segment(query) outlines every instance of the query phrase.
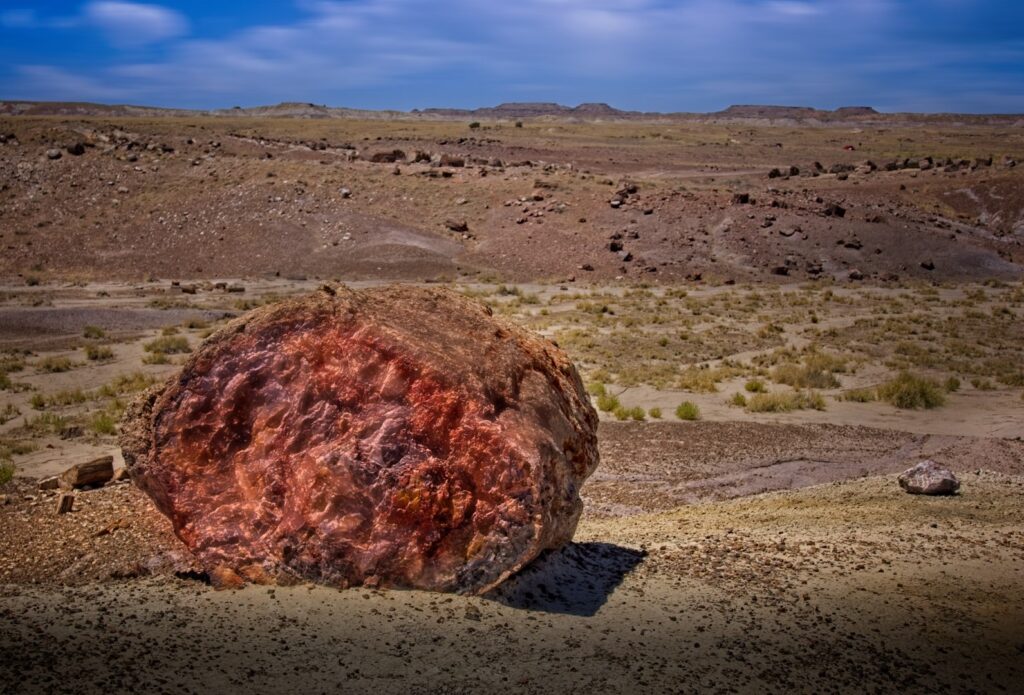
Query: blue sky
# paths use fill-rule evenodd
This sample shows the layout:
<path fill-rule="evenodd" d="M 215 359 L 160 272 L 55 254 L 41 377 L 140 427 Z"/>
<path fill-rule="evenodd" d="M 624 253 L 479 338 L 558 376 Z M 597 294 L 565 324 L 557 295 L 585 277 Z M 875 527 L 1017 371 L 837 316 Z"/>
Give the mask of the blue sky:
<path fill-rule="evenodd" d="M 818 106 L 871 105 L 886 111 L 1024 112 L 1024 0 L 433 0 L 190 0 L 157 4 L 102 0 L 0 0 L 0 99 L 77 100 L 202 108 L 298 101 L 367 108 L 477 107 L 509 101 L 607 102 L 619 108 L 658 111 L 711 111 L 739 102 Z"/>

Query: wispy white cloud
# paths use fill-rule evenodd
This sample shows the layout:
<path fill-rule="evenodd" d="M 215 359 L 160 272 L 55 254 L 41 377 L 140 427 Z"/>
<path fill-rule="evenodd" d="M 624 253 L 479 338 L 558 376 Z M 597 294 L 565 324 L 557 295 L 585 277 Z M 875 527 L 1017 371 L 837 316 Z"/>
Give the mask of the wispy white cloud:
<path fill-rule="evenodd" d="M 134 101 L 212 106 L 294 100 L 374 106 L 482 105 L 507 98 L 609 101 L 620 106 L 662 110 L 722 107 L 733 101 L 769 101 L 834 106 L 850 101 L 922 104 L 941 81 L 907 83 L 907 75 L 926 73 L 937 54 L 957 63 L 963 88 L 970 86 L 980 57 L 1015 56 L 1021 52 L 996 41 L 986 43 L 981 53 L 973 47 L 938 46 L 927 37 L 917 44 L 899 33 L 916 22 L 906 3 L 893 0 L 523 0 L 487 3 L 469 0 L 295 0 L 301 15 L 293 21 L 250 27 L 213 37 L 189 38 L 187 19 L 164 7 L 126 2 L 91 2 L 80 14 L 123 49 L 155 44 L 159 50 L 118 52 L 78 82 L 67 65 L 46 74 L 33 66 L 32 80 L 4 86 L 7 93 L 31 94 L 37 98 L 77 91 L 76 98 L 107 99 L 100 87 L 109 84 Z M 1008 84 L 1021 86 L 1020 71 Z M 952 83 L 941 87 L 955 95 Z M 886 78 L 899 73 L 904 80 Z"/>
<path fill-rule="evenodd" d="M 178 12 L 159 5 L 117 1 L 99 1 L 90 3 L 84 8 L 83 17 L 84 21 L 99 28 L 111 43 L 121 47 L 129 48 L 142 46 L 184 35 L 188 29 L 188 23 L 185 17 Z"/>

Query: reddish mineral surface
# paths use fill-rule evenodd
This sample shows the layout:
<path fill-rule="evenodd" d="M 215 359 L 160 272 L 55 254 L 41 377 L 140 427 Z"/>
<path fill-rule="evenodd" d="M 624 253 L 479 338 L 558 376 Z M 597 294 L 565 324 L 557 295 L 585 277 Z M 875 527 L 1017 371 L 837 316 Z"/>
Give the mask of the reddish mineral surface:
<path fill-rule="evenodd" d="M 597 466 L 596 418 L 574 366 L 553 343 L 492 317 L 486 307 L 448 291 L 397 286 L 359 291 L 327 288 L 307 298 L 280 303 L 251 313 L 210 337 L 173 379 L 133 404 L 123 422 L 121 442 L 133 480 L 171 520 L 176 532 L 218 583 L 314 581 L 339 585 L 388 586 L 482 594 L 547 550 L 571 541 L 582 507 L 577 490 Z"/>

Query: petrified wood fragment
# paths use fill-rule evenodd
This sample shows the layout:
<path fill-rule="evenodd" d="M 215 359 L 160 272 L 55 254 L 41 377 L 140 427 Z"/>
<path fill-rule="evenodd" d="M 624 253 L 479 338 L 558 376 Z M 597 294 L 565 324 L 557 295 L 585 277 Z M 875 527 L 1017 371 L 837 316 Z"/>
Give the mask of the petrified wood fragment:
<path fill-rule="evenodd" d="M 449 291 L 396 286 L 358 291 L 327 288 L 307 298 L 283 302 L 248 314 L 210 337 L 173 379 L 132 404 L 122 424 L 121 446 L 132 478 L 154 501 L 217 584 L 234 585 L 242 581 L 289 583 L 301 579 L 339 585 L 391 586 L 481 594 L 524 566 L 542 551 L 571 541 L 581 510 L 579 487 L 597 466 L 596 417 L 574 366 L 553 343 L 492 317 L 486 307 Z"/>

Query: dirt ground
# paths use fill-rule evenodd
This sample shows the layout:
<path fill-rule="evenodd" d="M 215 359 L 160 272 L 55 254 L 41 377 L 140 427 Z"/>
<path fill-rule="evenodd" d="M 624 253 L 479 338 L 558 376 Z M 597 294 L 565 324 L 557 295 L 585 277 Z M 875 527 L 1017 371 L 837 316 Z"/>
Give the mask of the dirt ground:
<path fill-rule="evenodd" d="M 934 123 L 769 127 L 758 121 L 649 123 L 491 122 L 476 130 L 459 121 L 52 117 L 0 117 L 0 245 L 0 273 L 25 279 L 270 276 L 358 279 L 462 279 L 610 281 L 616 278 L 653 283 L 830 279 L 840 282 L 1020 279 L 1024 257 L 1024 197 L 1020 194 L 1024 145 L 1017 126 Z"/>
<path fill-rule="evenodd" d="M 920 119 L 895 123 L 804 125 L 759 120 L 585 123 L 528 118 L 522 127 L 487 119 L 479 130 L 458 121 L 254 118 L 93 117 L 81 115 L 0 117 L 0 471 L 14 474 L 0 489 L 0 692 L 837 692 L 1019 692 L 1024 673 L 1024 220 L 1019 126 Z M 101 454 L 116 457 L 118 420 L 131 399 L 175 370 L 224 320 L 333 281 L 360 286 L 392 281 L 443 283 L 558 343 L 577 364 L 600 412 L 600 466 L 581 491 L 586 508 L 573 545 L 544 557 L 485 597 L 305 586 L 214 591 L 163 518 L 129 481 L 76 493 L 74 512 L 57 516 L 55 493 L 39 489 L 38 480 Z M 894 476 L 926 457 L 950 468 L 963 483 L 957 496 L 929 499 L 904 494 Z"/>
<path fill-rule="evenodd" d="M 903 494 L 890 474 L 725 502 L 691 504 L 657 515 L 585 517 L 573 545 L 544 558 L 485 598 L 303 586 L 215 592 L 166 559 L 175 553 L 167 530 L 130 525 L 96 536 L 129 510 L 145 507 L 128 485 L 81 494 L 82 504 L 60 532 L 83 539 L 48 561 L 50 574 L 30 582 L 6 579 L 0 590 L 1 676 L 12 692 L 165 692 L 250 691 L 462 693 L 496 688 L 508 692 L 777 692 L 1015 692 L 1023 675 L 1024 475 L 962 473 L 962 495 L 930 500 Z M 37 526 L 51 506 L 19 501 L 2 515 L 5 544 L 51 536 L 53 523 Z M 68 577 L 98 566 L 110 571 L 103 547 L 150 556 L 147 569 L 79 585 Z M 37 558 L 7 545 L 3 557 Z"/>

